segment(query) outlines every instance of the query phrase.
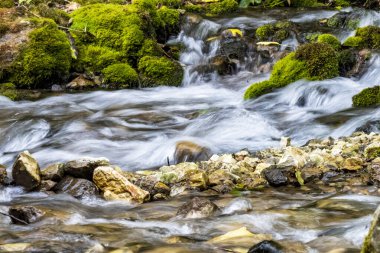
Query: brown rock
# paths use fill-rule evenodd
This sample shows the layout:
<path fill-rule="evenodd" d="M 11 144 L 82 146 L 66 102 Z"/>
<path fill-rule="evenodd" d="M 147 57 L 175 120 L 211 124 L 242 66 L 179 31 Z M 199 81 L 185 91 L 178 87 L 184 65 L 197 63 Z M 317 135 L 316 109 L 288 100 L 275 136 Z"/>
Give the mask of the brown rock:
<path fill-rule="evenodd" d="M 65 164 L 59 163 L 55 164 L 52 164 L 47 167 L 41 171 L 41 176 L 43 180 L 51 180 L 57 182 L 58 182 L 63 179 L 64 175 L 64 170 L 63 165 Z"/>
<path fill-rule="evenodd" d="M 38 187 L 40 183 L 41 179 L 40 174 L 40 168 L 37 162 L 31 155 L 28 151 L 24 151 L 18 155 L 12 169 L 12 175 L 14 182 L 18 185 L 23 186 L 27 191 L 32 190 Z"/>
<path fill-rule="evenodd" d="M 17 224 L 23 225 L 33 223 L 40 220 L 43 216 L 45 213 L 39 209 L 35 207 L 31 206 L 14 206 L 16 207 L 11 207 L 8 212 L 11 217 L 11 219 L 12 223 Z"/>
<path fill-rule="evenodd" d="M 211 155 L 211 151 L 207 148 L 201 146 L 192 142 L 188 141 L 180 141 L 182 142 L 177 142 L 176 146 L 176 150 L 174 155 L 175 163 L 188 162 L 201 161 L 208 160 Z"/>

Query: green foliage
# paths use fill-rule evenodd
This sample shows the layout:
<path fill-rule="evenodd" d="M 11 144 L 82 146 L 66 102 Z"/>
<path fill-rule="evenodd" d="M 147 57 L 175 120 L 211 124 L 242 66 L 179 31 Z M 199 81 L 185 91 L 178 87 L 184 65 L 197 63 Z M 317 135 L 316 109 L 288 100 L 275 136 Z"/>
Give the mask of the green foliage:
<path fill-rule="evenodd" d="M 262 0 L 241 0 L 239 6 L 239 7 L 244 8 L 246 8 L 251 5 L 255 6 L 256 5 L 260 5 L 262 2 Z"/>
<path fill-rule="evenodd" d="M 12 8 L 14 5 L 14 1 L 12 0 L 1 0 L 0 3 L 0 8 Z"/>
<path fill-rule="evenodd" d="M 341 44 L 339 40 L 333 35 L 329 34 L 322 34 L 318 36 L 317 41 L 317 42 L 321 43 L 325 43 L 330 45 L 330 46 L 336 50 L 339 50 L 341 48 Z"/>
<path fill-rule="evenodd" d="M 143 85 L 146 86 L 146 84 L 151 85 L 164 85 L 177 86 L 181 84 L 183 76 L 183 71 L 181 66 L 176 62 L 170 60 L 164 57 L 144 56 L 139 62 L 138 67 L 139 73 L 143 76 L 144 80 Z"/>
<path fill-rule="evenodd" d="M 231 13 L 237 10 L 238 8 L 238 3 L 234 0 L 221 0 L 223 1 L 209 4 L 206 8 L 206 12 L 207 14 L 212 16 L 226 14 Z"/>
<path fill-rule="evenodd" d="M 380 104 L 380 86 L 374 86 L 376 87 L 367 88 L 363 90 L 352 98 L 354 108 L 355 107 L 367 107 L 371 106 L 378 105 Z"/>
<path fill-rule="evenodd" d="M 312 43 L 300 46 L 297 51 L 289 54 L 274 65 L 270 79 L 265 81 L 253 84 L 247 89 L 244 95 L 244 99 L 250 99 L 255 98 L 272 91 L 275 89 L 283 87 L 300 79 L 317 80 L 321 80 L 338 76 L 339 72 L 339 64 L 337 54 L 333 48 L 327 44 L 323 43 Z"/>
<path fill-rule="evenodd" d="M 7 97 L 12 100 L 16 100 L 18 96 L 18 93 L 14 84 L 10 83 L 4 83 L 0 84 L 0 95 Z"/>
<path fill-rule="evenodd" d="M 320 5 L 317 0 L 292 0 L 290 5 L 293 7 L 315 7 L 320 6 Z"/>
<path fill-rule="evenodd" d="M 125 63 L 117 63 L 119 64 L 114 64 L 109 66 L 102 71 L 102 73 L 104 77 L 104 82 L 108 84 L 109 85 L 115 85 L 119 88 L 127 88 L 134 87 L 138 86 L 138 75 L 137 73 L 129 64 Z"/>
<path fill-rule="evenodd" d="M 11 80 L 19 87 L 36 88 L 48 87 L 54 82 L 59 82 L 64 80 L 68 76 L 71 64 L 71 47 L 65 33 L 59 30 L 55 24 L 50 23 L 31 32 L 29 36 L 30 40 L 25 49 L 21 53 L 15 62 L 13 68 Z"/>
<path fill-rule="evenodd" d="M 194 13 L 202 13 L 204 11 L 204 7 L 201 5 L 191 4 L 189 3 L 184 6 L 184 7 L 187 12 Z"/>

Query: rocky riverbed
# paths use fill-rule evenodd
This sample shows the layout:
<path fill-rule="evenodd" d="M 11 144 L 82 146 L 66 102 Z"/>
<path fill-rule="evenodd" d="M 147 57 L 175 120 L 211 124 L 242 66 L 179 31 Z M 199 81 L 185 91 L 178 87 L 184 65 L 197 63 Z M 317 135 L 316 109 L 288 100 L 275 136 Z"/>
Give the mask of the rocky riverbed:
<path fill-rule="evenodd" d="M 223 252 L 228 249 L 234 252 L 258 252 L 262 249 L 273 250 L 263 252 L 308 252 L 314 248 L 322 252 L 353 249 L 360 248 L 368 229 L 370 215 L 380 200 L 378 188 L 380 181 L 380 134 L 357 132 L 348 137 L 310 140 L 302 147 L 292 146 L 290 138 L 282 138 L 280 148 L 266 149 L 251 153 L 245 150 L 232 154 L 213 155 L 206 161 L 187 162 L 164 166 L 156 170 L 144 170 L 132 172 L 114 165 L 105 158 L 87 158 L 54 164 L 41 169 L 36 159 L 27 151 L 20 153 L 11 168 L 1 168 L 2 204 L 10 207 L 8 213 L 10 221 L 21 226 L 12 232 L 16 237 L 1 237 L 6 243 L 0 247 L 3 251 L 24 250 L 38 250 L 41 242 L 26 231 L 36 229 L 42 233 L 44 227 L 62 223 L 67 231 L 58 233 L 73 234 L 75 226 L 81 236 L 95 233 L 95 243 L 88 252 L 104 252 L 121 245 L 112 240 L 107 242 L 97 237 L 104 233 L 114 233 L 113 229 L 128 229 L 129 225 L 134 224 L 155 233 L 155 227 L 168 230 L 160 239 L 165 245 L 151 251 L 147 250 L 151 247 L 145 239 L 133 246 L 128 244 L 113 252 L 162 252 L 166 249 L 175 252 L 194 252 L 187 246 L 199 248 L 196 252 L 209 248 L 216 252 Z M 221 232 L 216 230 L 210 235 L 196 232 L 195 223 L 210 221 L 213 225 L 220 219 L 234 220 L 240 217 L 245 219 L 232 226 L 221 222 Z M 338 244 L 334 245 L 334 237 L 344 232 L 330 228 L 323 233 L 313 219 L 331 226 L 350 224 Z M 271 231 L 270 226 L 278 226 L 283 216 L 292 228 Z M 51 250 L 71 249 L 66 243 L 51 242 Z M 63 208 L 53 207 L 60 202 L 82 207 L 74 213 L 70 211 L 73 207 Z M 192 148 L 182 148 L 182 155 L 201 157 Z M 28 234 L 28 242 L 19 243 L 21 230 Z M 323 222 L 323 215 L 317 210 L 327 210 L 332 217 Z M 97 218 L 92 215 L 103 213 L 102 204 L 113 210 L 107 211 Z M 116 228 L 109 219 L 123 220 Z M 254 227 L 244 225 L 248 216 L 257 217 L 248 222 Z M 300 234 L 301 227 L 312 229 L 305 235 Z M 8 197 L 15 194 L 20 196 L 18 200 Z M 9 218 L 2 217 L 3 227 Z M 359 234 L 354 236 L 348 236 L 355 231 Z M 11 172 L 13 180 L 6 175 Z M 355 219 L 352 224 L 347 219 Z M 286 206 L 288 210 L 279 211 Z M 206 152 L 199 148 L 197 152 Z"/>

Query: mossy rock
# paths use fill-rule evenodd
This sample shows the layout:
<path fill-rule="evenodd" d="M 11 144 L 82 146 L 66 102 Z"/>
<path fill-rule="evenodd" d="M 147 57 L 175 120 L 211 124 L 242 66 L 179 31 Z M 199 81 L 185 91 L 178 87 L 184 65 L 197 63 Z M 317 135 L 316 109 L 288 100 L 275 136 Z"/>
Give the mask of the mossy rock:
<path fill-rule="evenodd" d="M 232 13 L 236 11 L 238 8 L 238 2 L 234 0 L 221 0 L 223 1 L 219 2 L 212 3 L 206 6 L 206 14 L 210 16 L 215 16 L 219 15 Z"/>
<path fill-rule="evenodd" d="M 295 0 L 291 1 L 291 2 L 290 6 L 295 7 L 318 7 L 322 5 L 320 4 L 319 4 L 317 0 Z"/>
<path fill-rule="evenodd" d="M 7 97 L 12 100 L 16 100 L 18 97 L 18 93 L 14 84 L 10 83 L 4 83 L 0 84 L 0 95 Z"/>
<path fill-rule="evenodd" d="M 137 73 L 129 64 L 125 63 L 117 63 L 119 64 L 114 64 L 107 67 L 107 68 L 103 69 L 102 73 L 104 77 L 104 81 L 107 85 L 108 86 L 120 88 L 126 88 L 137 87 L 139 82 L 138 75 Z"/>
<path fill-rule="evenodd" d="M 269 80 L 253 84 L 247 89 L 244 95 L 244 99 L 250 99 L 255 98 L 287 85 L 301 79 L 314 80 L 321 80 L 335 77 L 339 75 L 339 65 L 338 56 L 335 50 L 329 45 L 325 43 L 312 43 L 308 44 L 305 44 L 299 47 L 296 52 L 293 52 L 289 54 L 274 65 L 272 73 Z"/>
<path fill-rule="evenodd" d="M 355 107 L 368 107 L 378 105 L 380 104 L 380 86 L 374 86 L 376 87 L 367 88 L 363 90 L 352 98 L 354 108 Z"/>
<path fill-rule="evenodd" d="M 339 50 L 341 48 L 341 44 L 339 40 L 333 35 L 329 34 L 322 34 L 318 36 L 317 41 L 317 42 L 321 43 L 325 43 L 328 44 L 336 50 Z"/>
<path fill-rule="evenodd" d="M 21 52 L 19 56 L 13 64 L 11 76 L 11 81 L 19 87 L 30 88 L 42 88 L 49 87 L 56 82 L 62 82 L 68 77 L 72 59 L 72 53 L 70 44 L 65 33 L 59 30 L 56 24 L 52 20 L 50 21 L 45 20 L 43 23 L 45 25 L 32 31 L 29 35 L 30 40 L 25 48 Z"/>
<path fill-rule="evenodd" d="M 46 18 L 52 19 L 53 20 L 58 24 L 62 26 L 66 26 L 69 24 L 70 16 L 65 11 L 55 8 L 48 6 L 48 4 L 40 3 L 42 4 L 37 5 L 34 9 L 38 12 L 39 16 Z"/>
<path fill-rule="evenodd" d="M 178 86 L 182 83 L 183 75 L 183 70 L 180 64 L 174 61 L 168 59 L 164 57 L 146 56 L 139 61 L 138 68 L 139 72 L 143 77 L 143 86 L 155 86 L 159 85 Z"/>
<path fill-rule="evenodd" d="M 80 51 L 77 64 L 77 68 L 83 71 L 98 73 L 105 68 L 113 64 L 120 63 L 123 59 L 123 55 L 115 50 L 107 47 L 103 47 L 94 45 L 87 46 L 83 46 Z"/>
<path fill-rule="evenodd" d="M 290 36 L 290 32 L 293 28 L 294 24 L 292 22 L 288 21 L 279 21 L 273 24 L 268 24 L 261 26 L 256 30 L 255 34 L 258 40 L 263 41 L 273 41 L 281 43 L 281 42 L 285 40 Z"/>
<path fill-rule="evenodd" d="M 139 52 L 138 53 L 139 58 L 141 58 L 145 56 L 155 56 L 159 57 L 164 55 L 164 51 L 162 49 L 155 40 L 151 39 L 146 39 L 143 44 Z"/>
<path fill-rule="evenodd" d="M 14 1 L 12 0 L 1 0 L 0 3 L 0 8 L 10 8 L 14 7 Z"/>
<path fill-rule="evenodd" d="M 368 27 L 358 28 L 355 35 L 356 36 L 350 37 L 342 44 L 347 47 L 361 48 L 376 49 L 380 49 L 380 27 L 374 26 L 366 26 Z"/>

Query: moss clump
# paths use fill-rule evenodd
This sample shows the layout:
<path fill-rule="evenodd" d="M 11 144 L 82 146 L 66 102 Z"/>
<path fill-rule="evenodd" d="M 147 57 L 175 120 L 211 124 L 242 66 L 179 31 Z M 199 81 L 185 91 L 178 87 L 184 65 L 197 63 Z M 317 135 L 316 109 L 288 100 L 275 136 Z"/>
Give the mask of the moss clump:
<path fill-rule="evenodd" d="M 317 42 L 321 43 L 325 43 L 328 44 L 336 50 L 339 50 L 341 48 L 341 44 L 339 40 L 333 35 L 329 34 L 322 34 L 318 36 L 317 41 Z"/>
<path fill-rule="evenodd" d="M 2 83 L 4 84 L 0 84 L 0 95 L 7 97 L 12 100 L 16 100 L 18 96 L 18 91 L 17 93 L 16 86 L 14 84 L 10 83 Z"/>
<path fill-rule="evenodd" d="M 159 31 L 163 31 L 169 35 L 171 34 L 178 33 L 180 29 L 179 22 L 180 17 L 179 15 L 179 11 L 174 9 L 171 9 L 165 6 L 162 6 L 161 8 L 157 10 L 157 17 L 155 20 L 155 25 L 157 30 Z"/>
<path fill-rule="evenodd" d="M 255 33 L 258 39 L 261 40 L 268 40 L 270 36 L 272 36 L 275 30 L 275 28 L 273 24 L 267 24 L 258 28 Z"/>
<path fill-rule="evenodd" d="M 11 75 L 11 81 L 19 87 L 32 88 L 41 88 L 48 87 L 55 82 L 59 82 L 64 80 L 68 76 L 71 64 L 72 57 L 70 44 L 64 32 L 60 31 L 55 23 L 48 23 L 44 27 L 38 28 L 31 32 L 29 36 L 30 40 L 27 46 L 21 53 L 16 61 L 14 62 Z"/>
<path fill-rule="evenodd" d="M 139 52 L 138 53 L 139 58 L 141 58 L 145 56 L 163 56 L 163 51 L 159 45 L 158 46 L 157 42 L 151 39 L 146 39 L 143 44 Z"/>
<path fill-rule="evenodd" d="M 10 8 L 14 7 L 14 1 L 12 0 L 1 0 L 0 3 L 0 8 Z"/>
<path fill-rule="evenodd" d="M 41 17 L 48 18 L 54 20 L 55 22 L 56 23 L 63 26 L 67 26 L 69 22 L 70 18 L 69 14 L 68 14 L 64 11 L 59 9 L 50 7 L 46 4 L 40 3 L 42 4 L 37 5 L 35 9 Z"/>
<path fill-rule="evenodd" d="M 360 48 L 361 47 L 364 45 L 364 42 L 362 38 L 357 36 L 352 36 L 354 37 L 349 37 L 343 44 L 343 46 L 350 47 Z"/>
<path fill-rule="evenodd" d="M 292 0 L 290 5 L 293 7 L 316 7 L 320 6 L 320 5 L 317 0 L 294 0 L 293 2 Z"/>
<path fill-rule="evenodd" d="M 354 108 L 355 107 L 367 107 L 371 106 L 378 105 L 380 104 L 380 86 L 374 86 L 376 87 L 367 88 L 363 90 L 352 98 Z"/>
<path fill-rule="evenodd" d="M 138 75 L 137 73 L 129 64 L 125 63 L 117 63 L 119 64 L 114 64 L 107 67 L 107 68 L 103 69 L 102 73 L 104 77 L 104 82 L 108 84 L 108 85 L 115 86 L 119 88 L 124 88 L 137 87 L 138 85 Z"/>
<path fill-rule="evenodd" d="M 113 64 L 120 62 L 123 58 L 122 54 L 112 49 L 106 47 L 102 47 L 93 45 L 83 47 L 79 56 L 79 63 L 80 67 L 79 68 L 83 71 L 98 73 L 103 69 Z"/>
<path fill-rule="evenodd" d="M 288 38 L 292 29 L 293 25 L 293 23 L 288 21 L 280 21 L 273 24 L 267 24 L 260 27 L 256 30 L 255 34 L 259 41 L 273 41 L 281 43 L 283 41 Z"/>
<path fill-rule="evenodd" d="M 183 72 L 182 68 L 179 63 L 175 62 L 164 57 L 145 56 L 140 60 L 138 65 L 138 69 L 140 73 L 143 77 L 143 86 L 152 85 L 164 85 L 177 86 L 181 84 L 183 76 Z"/>
<path fill-rule="evenodd" d="M 283 87 L 291 83 L 301 79 L 316 80 L 321 80 L 338 76 L 339 72 L 339 64 L 336 51 L 329 45 L 324 43 L 312 43 L 303 45 L 295 52 L 289 54 L 274 65 L 270 79 L 265 81 L 253 84 L 247 89 L 244 95 L 244 99 L 250 99 L 255 98 L 272 91 L 275 89 Z"/>
<path fill-rule="evenodd" d="M 366 26 L 368 27 L 358 28 L 356 31 L 356 36 L 360 37 L 362 38 L 364 42 L 364 46 L 373 49 L 379 49 L 380 47 L 380 27 L 374 26 Z"/>
<path fill-rule="evenodd" d="M 220 2 L 212 3 L 208 5 L 207 4 L 206 11 L 207 14 L 212 16 L 226 14 L 231 13 L 237 10 L 238 8 L 238 2 L 237 2 L 234 0 L 223 0 Z"/>

